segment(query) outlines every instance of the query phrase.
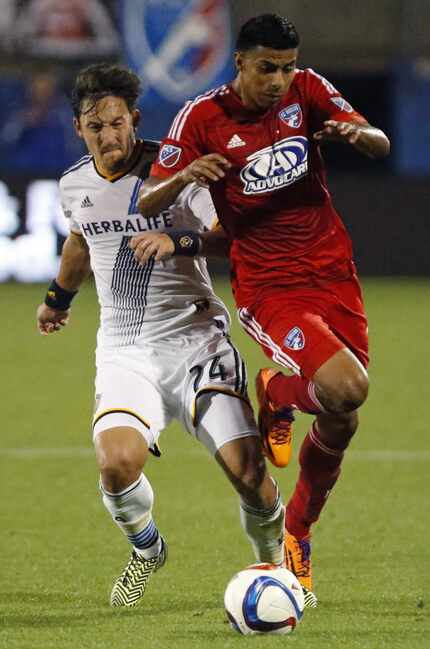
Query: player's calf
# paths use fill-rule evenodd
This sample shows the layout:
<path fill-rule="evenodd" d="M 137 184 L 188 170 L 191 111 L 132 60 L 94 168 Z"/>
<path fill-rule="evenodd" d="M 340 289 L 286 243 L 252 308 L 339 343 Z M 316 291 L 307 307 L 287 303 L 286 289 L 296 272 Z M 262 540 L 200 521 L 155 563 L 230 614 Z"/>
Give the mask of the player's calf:
<path fill-rule="evenodd" d="M 265 509 L 253 507 L 241 500 L 240 507 L 240 515 L 242 526 L 250 541 L 255 555 L 257 563 L 269 563 L 277 565 L 282 565 L 284 561 L 284 526 L 285 510 L 277 487 L 275 500 L 271 506 Z"/>
<path fill-rule="evenodd" d="M 111 605 L 116 606 L 134 606 L 144 593 L 151 574 L 164 564 L 166 559 L 166 547 L 152 517 L 153 493 L 150 483 L 142 473 L 138 480 L 119 493 L 110 493 L 101 485 L 103 502 L 115 522 L 127 537 L 133 548 L 131 557 L 125 569 L 115 581 L 111 596 Z"/>
<path fill-rule="evenodd" d="M 268 474 L 262 451 L 259 437 L 255 435 L 250 435 L 227 443 L 218 450 L 216 458 L 235 488 L 240 498 L 240 515 L 242 526 L 250 541 L 257 561 L 265 563 L 282 564 L 284 557 L 283 539 L 284 535 L 284 509 L 279 491 L 275 481 Z"/>

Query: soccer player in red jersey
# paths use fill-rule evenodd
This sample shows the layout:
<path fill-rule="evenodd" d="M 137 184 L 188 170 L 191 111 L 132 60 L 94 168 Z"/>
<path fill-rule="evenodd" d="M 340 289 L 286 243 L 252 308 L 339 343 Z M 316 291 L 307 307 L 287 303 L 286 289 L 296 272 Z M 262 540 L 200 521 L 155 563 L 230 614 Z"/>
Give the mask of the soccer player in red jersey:
<path fill-rule="evenodd" d="M 370 125 L 328 81 L 312 70 L 296 68 L 299 40 L 295 26 L 280 15 L 266 14 L 249 19 L 239 33 L 235 56 L 237 75 L 232 83 L 213 90 L 186 103 L 173 122 L 152 170 L 152 178 L 142 193 L 139 208 L 147 216 L 167 207 L 187 184 L 194 181 L 209 187 L 220 221 L 231 243 L 230 254 L 233 290 L 242 325 L 272 360 L 294 373 L 286 376 L 280 370 L 264 369 L 257 375 L 257 392 L 260 405 L 260 425 L 266 453 L 277 466 L 285 466 L 289 460 L 293 408 L 317 416 L 302 445 L 299 456 L 300 472 L 296 488 L 286 508 L 286 539 L 287 563 L 307 588 L 311 589 L 310 532 L 339 476 L 343 455 L 358 426 L 358 409 L 367 398 L 368 380 L 366 369 L 368 362 L 367 323 L 349 237 L 331 201 L 319 144 L 331 140 L 348 144 L 373 159 L 389 154 L 390 142 L 382 131 Z M 134 242 L 136 256 L 143 261 L 150 251 L 145 235 Z M 202 241 L 202 253 L 210 249 L 210 236 Z"/>

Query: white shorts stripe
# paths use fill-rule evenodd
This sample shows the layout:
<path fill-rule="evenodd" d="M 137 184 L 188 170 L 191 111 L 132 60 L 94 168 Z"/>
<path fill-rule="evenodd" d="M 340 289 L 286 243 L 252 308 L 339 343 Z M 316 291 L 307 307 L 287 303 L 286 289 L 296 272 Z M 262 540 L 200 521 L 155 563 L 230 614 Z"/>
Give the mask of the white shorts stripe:
<path fill-rule="evenodd" d="M 270 349 L 273 360 L 282 365 L 287 367 L 297 374 L 301 374 L 300 366 L 279 347 L 270 337 L 267 333 L 265 333 L 262 327 L 246 308 L 241 308 L 238 312 L 239 321 L 245 330 L 259 343 Z"/>

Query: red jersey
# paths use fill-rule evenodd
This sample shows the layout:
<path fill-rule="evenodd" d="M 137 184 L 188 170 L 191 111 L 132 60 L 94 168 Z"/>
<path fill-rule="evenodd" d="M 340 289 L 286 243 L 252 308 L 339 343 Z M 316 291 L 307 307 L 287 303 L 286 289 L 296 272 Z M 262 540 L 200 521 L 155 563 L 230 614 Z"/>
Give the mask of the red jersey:
<path fill-rule="evenodd" d="M 210 189 L 219 219 L 232 241 L 231 256 L 233 286 L 238 305 L 248 305 L 256 299 L 261 291 L 290 286 L 314 286 L 326 281 L 339 280 L 350 276 L 352 272 L 352 248 L 348 234 L 333 206 L 326 182 L 325 169 L 318 144 L 312 135 L 322 128 L 325 119 L 366 122 L 328 81 L 310 69 L 297 71 L 288 91 L 279 102 L 261 116 L 246 109 L 232 86 L 223 86 L 189 101 L 177 115 L 160 149 L 159 156 L 151 171 L 152 175 L 165 178 L 182 169 L 196 158 L 209 153 L 221 153 L 232 165 L 224 179 L 211 184 Z"/>

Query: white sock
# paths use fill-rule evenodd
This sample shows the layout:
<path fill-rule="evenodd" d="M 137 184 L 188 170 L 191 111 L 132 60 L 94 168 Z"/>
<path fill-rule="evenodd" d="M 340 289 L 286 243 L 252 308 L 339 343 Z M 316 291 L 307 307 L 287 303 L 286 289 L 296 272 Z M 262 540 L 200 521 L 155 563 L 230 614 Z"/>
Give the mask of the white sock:
<path fill-rule="evenodd" d="M 139 478 L 120 493 L 113 494 L 105 490 L 100 482 L 103 502 L 113 519 L 127 537 L 134 547 L 137 553 L 147 559 L 157 556 L 161 550 L 161 539 L 157 528 L 152 518 L 152 508 L 154 497 L 152 488 L 146 477 L 142 473 Z"/>
<path fill-rule="evenodd" d="M 284 528 L 285 510 L 278 491 L 276 500 L 274 504 L 270 509 L 260 510 L 254 508 L 242 502 L 240 505 L 240 517 L 242 526 L 252 545 L 257 562 L 262 563 L 269 563 L 277 565 L 283 565 L 285 553 L 284 546 Z"/>

